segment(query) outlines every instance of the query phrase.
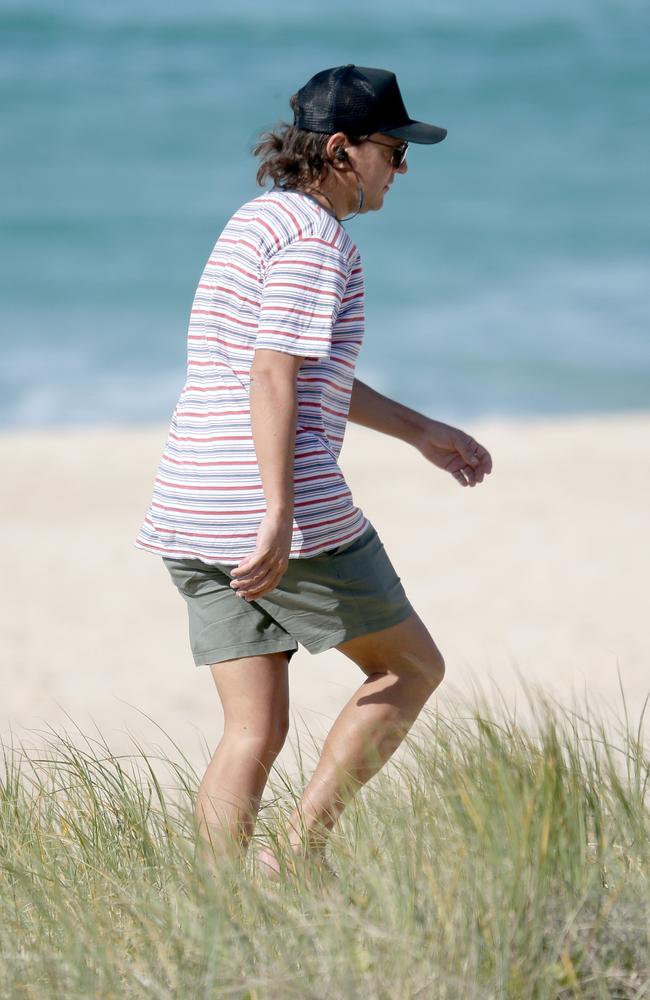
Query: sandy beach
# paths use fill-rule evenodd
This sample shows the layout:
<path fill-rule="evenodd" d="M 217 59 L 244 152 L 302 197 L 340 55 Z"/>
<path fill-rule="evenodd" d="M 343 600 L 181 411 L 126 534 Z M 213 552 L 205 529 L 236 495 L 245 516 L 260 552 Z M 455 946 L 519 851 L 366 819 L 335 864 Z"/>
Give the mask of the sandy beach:
<path fill-rule="evenodd" d="M 465 490 L 403 443 L 350 424 L 340 460 L 355 498 L 378 531 L 411 599 L 445 656 L 448 674 L 432 701 L 447 715 L 477 682 L 489 691 L 493 681 L 509 705 L 523 705 L 519 676 L 538 684 L 563 704 L 579 706 L 587 693 L 594 714 L 623 716 L 619 674 L 633 723 L 650 689 L 647 577 L 650 553 L 650 413 L 554 420 L 487 421 L 462 426 L 492 451 L 495 472 L 480 486 Z M 121 753 L 130 746 L 130 735 L 174 754 L 163 729 L 197 766 L 219 739 L 223 717 L 208 668 L 195 668 L 190 656 L 184 606 L 159 559 L 134 548 L 133 540 L 148 502 L 166 426 L 139 428 L 5 432 L 0 438 L 4 476 L 1 505 L 5 573 L 2 604 L 2 700 L 0 727 L 3 737 L 33 743 L 47 726 L 101 730 L 113 750 Z M 320 739 L 363 677 L 357 667 L 335 650 L 313 657 L 301 648 L 290 665 L 294 730 L 279 760 L 291 769 L 297 737 L 308 728 Z"/>

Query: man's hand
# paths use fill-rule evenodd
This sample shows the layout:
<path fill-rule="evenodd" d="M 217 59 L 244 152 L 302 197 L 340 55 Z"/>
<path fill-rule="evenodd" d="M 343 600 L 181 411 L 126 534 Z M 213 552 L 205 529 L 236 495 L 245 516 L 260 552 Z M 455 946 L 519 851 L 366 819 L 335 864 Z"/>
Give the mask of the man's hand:
<path fill-rule="evenodd" d="M 463 486 L 473 486 L 483 481 L 484 476 L 492 472 L 492 460 L 488 451 L 470 436 L 458 429 L 434 420 L 428 420 L 413 443 L 428 460 L 440 468 L 448 472 Z"/>
<path fill-rule="evenodd" d="M 255 552 L 245 557 L 231 572 L 231 588 L 241 597 L 251 600 L 261 597 L 277 586 L 288 567 L 292 536 L 293 517 L 267 512 L 260 525 L 257 536 Z"/>

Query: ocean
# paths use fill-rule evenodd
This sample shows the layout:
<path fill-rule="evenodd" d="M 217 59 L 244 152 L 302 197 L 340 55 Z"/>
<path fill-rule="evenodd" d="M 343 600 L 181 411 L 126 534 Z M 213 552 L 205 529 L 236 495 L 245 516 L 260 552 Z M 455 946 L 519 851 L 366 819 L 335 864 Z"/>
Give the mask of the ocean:
<path fill-rule="evenodd" d="M 319 69 L 350 62 L 395 70 L 410 115 L 448 128 L 448 138 L 436 147 L 410 146 L 408 174 L 397 178 L 382 210 L 346 223 L 365 264 L 368 325 L 357 374 L 375 388 L 442 420 L 635 410 L 650 407 L 650 5 L 632 0 L 554 0 L 526 5 L 511 0 L 389 3 L 384 0 L 298 4 L 295 0 L 220 2 L 3 0 L 0 6 L 2 125 L 0 132 L 3 363 L 0 372 L 0 423 L 5 428 L 168 421 L 184 380 L 187 317 L 200 272 L 223 225 L 240 204 L 259 193 L 250 148 L 259 132 L 289 117 L 288 97 Z"/>

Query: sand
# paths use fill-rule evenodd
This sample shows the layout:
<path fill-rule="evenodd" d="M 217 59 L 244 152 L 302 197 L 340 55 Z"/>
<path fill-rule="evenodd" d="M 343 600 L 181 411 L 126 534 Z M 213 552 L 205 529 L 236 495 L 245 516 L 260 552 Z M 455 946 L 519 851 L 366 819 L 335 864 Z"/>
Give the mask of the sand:
<path fill-rule="evenodd" d="M 429 704 L 451 716 L 476 684 L 500 692 L 509 706 L 524 707 L 520 677 L 537 684 L 561 703 L 580 708 L 586 696 L 594 714 L 622 717 L 621 683 L 633 724 L 650 689 L 647 574 L 650 563 L 650 413 L 554 420 L 486 421 L 462 425 L 493 453 L 494 472 L 482 485 L 466 490 L 404 443 L 350 424 L 340 460 L 356 500 L 377 529 L 413 603 L 445 656 L 448 674 Z M 1 434 L 3 587 L 1 610 L 2 693 L 0 731 L 4 739 L 34 741 L 47 727 L 90 730 L 96 725 L 116 753 L 129 749 L 131 737 L 175 754 L 167 738 L 174 739 L 197 768 L 218 741 L 222 727 L 222 711 L 207 667 L 195 668 L 189 652 L 185 608 L 159 559 L 132 546 L 147 504 L 167 426 L 152 427 L 14 432 Z M 294 729 L 279 761 L 292 770 L 297 741 L 309 729 L 320 739 L 363 677 L 356 665 L 334 650 L 313 657 L 301 647 L 290 667 Z"/>

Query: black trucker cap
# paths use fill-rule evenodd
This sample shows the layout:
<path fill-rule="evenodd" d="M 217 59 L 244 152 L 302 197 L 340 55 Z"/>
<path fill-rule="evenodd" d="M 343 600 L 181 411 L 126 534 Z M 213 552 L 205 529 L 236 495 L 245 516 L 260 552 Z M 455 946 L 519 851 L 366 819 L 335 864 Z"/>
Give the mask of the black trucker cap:
<path fill-rule="evenodd" d="M 297 105 L 294 115 L 294 126 L 302 130 L 332 134 L 339 131 L 352 135 L 365 135 L 379 132 L 414 143 L 431 144 L 442 141 L 447 135 L 447 129 L 411 119 L 405 109 L 395 74 L 386 70 L 356 66 L 349 64 L 318 72 L 296 93 Z"/>

